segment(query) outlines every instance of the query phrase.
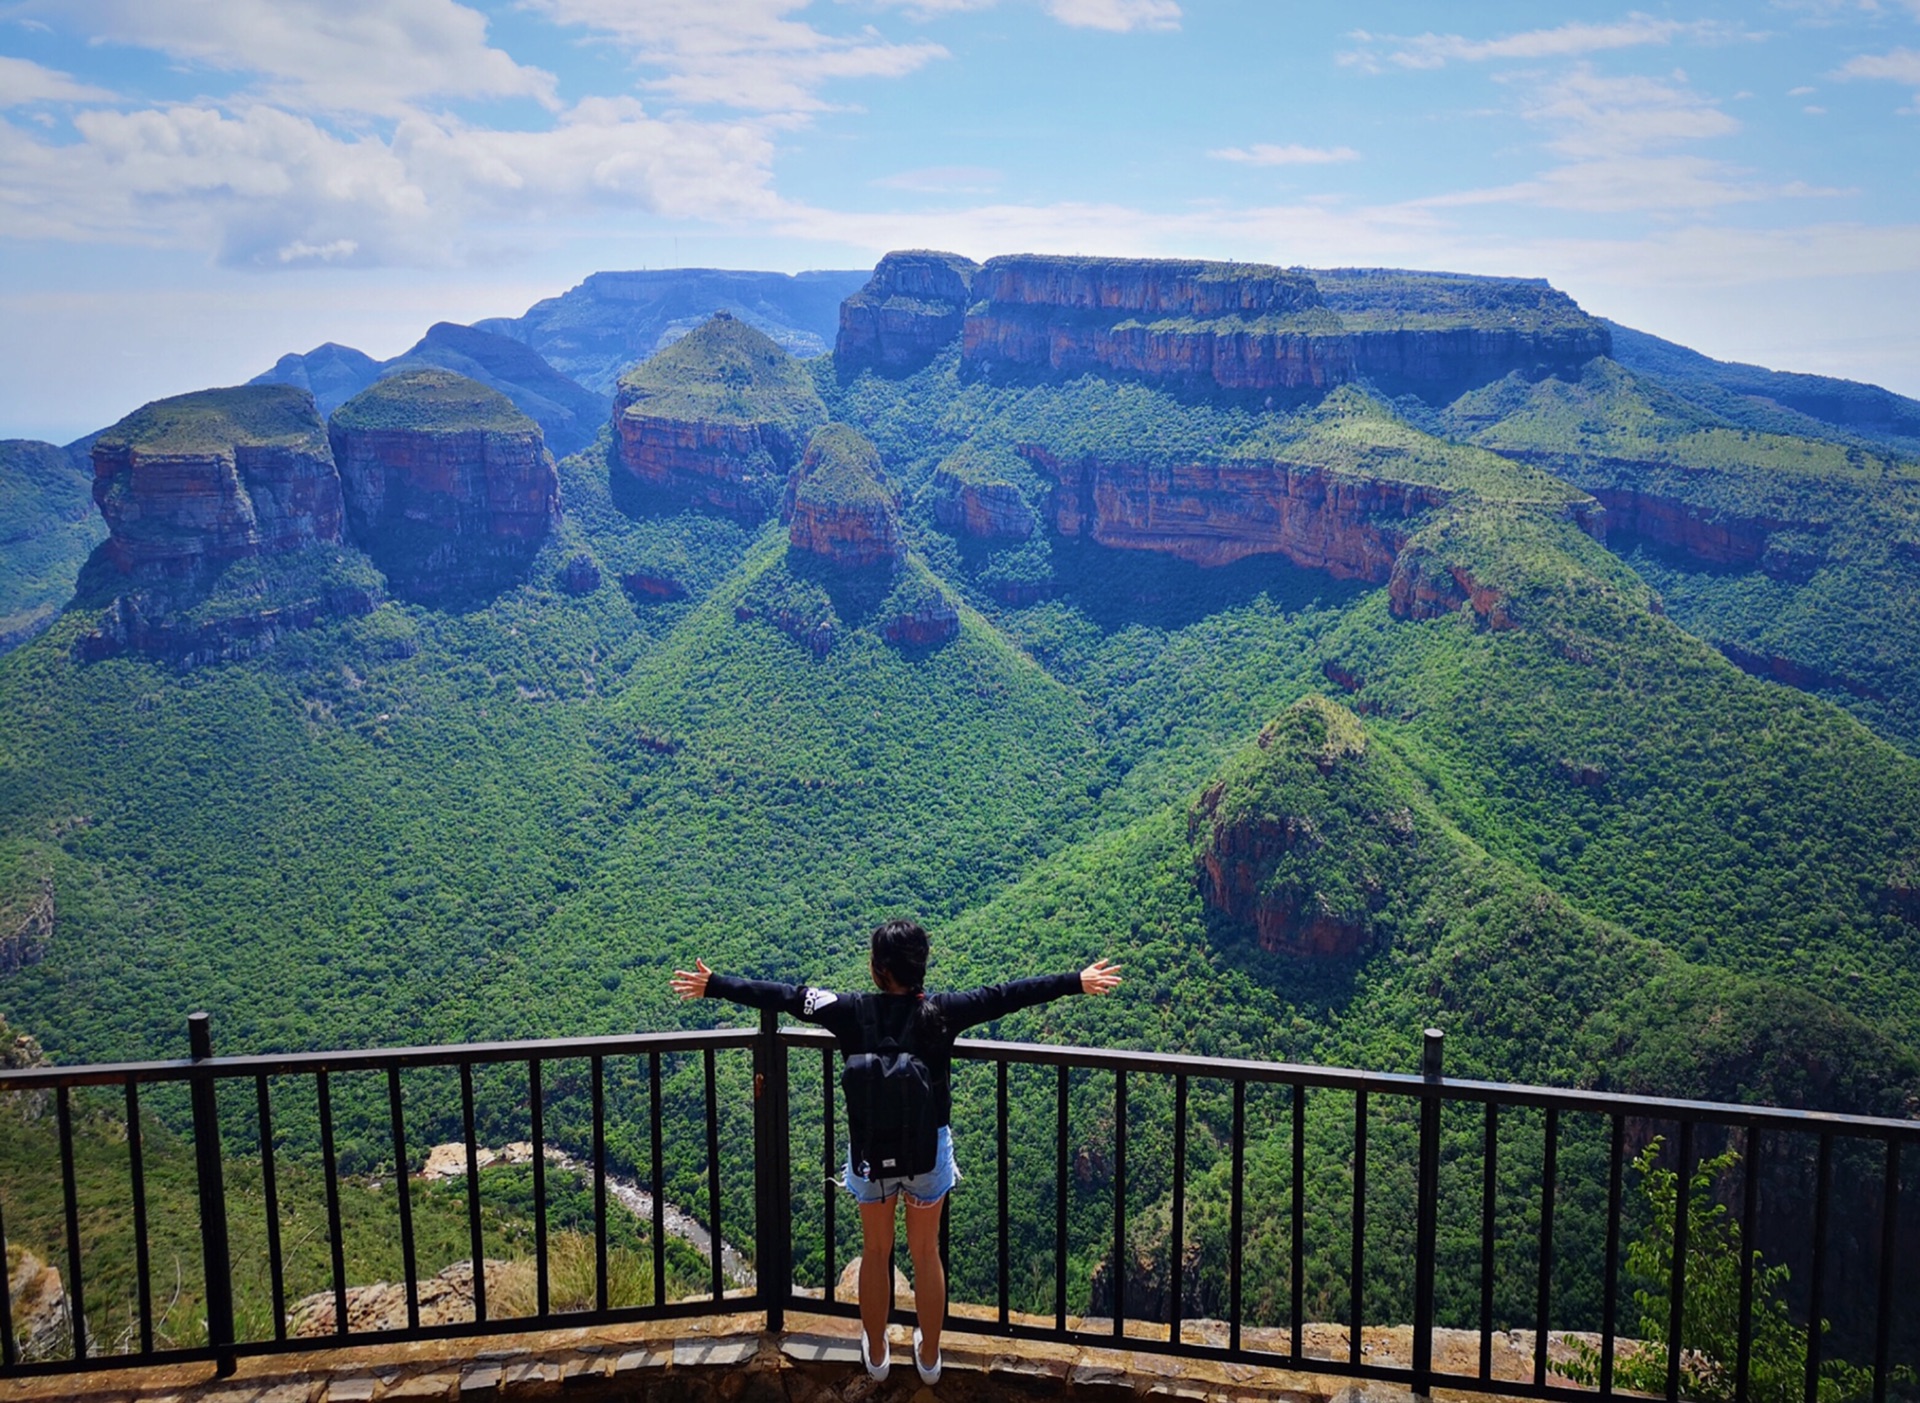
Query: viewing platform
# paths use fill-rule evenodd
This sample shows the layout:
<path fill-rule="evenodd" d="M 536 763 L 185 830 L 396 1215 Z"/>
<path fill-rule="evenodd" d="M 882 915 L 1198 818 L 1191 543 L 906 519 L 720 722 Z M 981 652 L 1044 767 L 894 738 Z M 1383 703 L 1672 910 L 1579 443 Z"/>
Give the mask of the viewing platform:
<path fill-rule="evenodd" d="M 1920 1164 L 1920 1122 L 1447 1078 L 1440 1032 L 1426 1030 L 1415 1074 L 963 1038 L 955 1047 L 956 1138 L 964 1137 L 963 1185 L 946 1200 L 940 1243 L 952 1293 L 942 1381 L 927 1393 L 909 1363 L 912 1296 L 896 1277 L 893 1376 L 877 1389 L 858 1364 L 852 1284 L 858 1227 L 833 1174 L 842 1160 L 833 1039 L 762 1015 L 760 1026 L 543 1041 L 216 1057 L 206 1015 L 192 1017 L 187 1060 L 0 1071 L 0 1102 L 23 1127 L 52 1125 L 45 1158 L 0 1180 L 0 1246 L 25 1245 L 59 1267 L 56 1327 L 24 1342 L 0 1292 L 0 1398 L 253 1402 L 558 1396 L 733 1403 L 999 1398 L 1023 1394 L 1204 1400 L 1513 1396 L 1574 1403 L 1625 1395 L 1884 1403 L 1913 1396 L 1920 1355 L 1920 1215 L 1906 1208 Z M 486 1178 L 487 1142 L 523 1151 L 513 1179 Z"/>

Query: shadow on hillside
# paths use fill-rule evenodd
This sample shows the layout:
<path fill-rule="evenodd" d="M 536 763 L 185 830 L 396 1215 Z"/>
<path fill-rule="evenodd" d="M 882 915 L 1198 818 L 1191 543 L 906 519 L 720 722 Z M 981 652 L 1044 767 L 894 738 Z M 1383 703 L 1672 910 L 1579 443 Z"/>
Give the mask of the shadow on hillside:
<path fill-rule="evenodd" d="M 1289 614 L 1310 606 L 1339 608 L 1375 588 L 1363 582 L 1339 580 L 1323 571 L 1303 569 L 1276 555 L 1252 556 L 1226 566 L 1205 568 L 1165 555 L 1055 539 L 1053 543 L 1054 596 L 1078 610 L 1109 633 L 1134 625 L 1176 630 L 1228 609 L 1243 606 L 1262 594 Z"/>

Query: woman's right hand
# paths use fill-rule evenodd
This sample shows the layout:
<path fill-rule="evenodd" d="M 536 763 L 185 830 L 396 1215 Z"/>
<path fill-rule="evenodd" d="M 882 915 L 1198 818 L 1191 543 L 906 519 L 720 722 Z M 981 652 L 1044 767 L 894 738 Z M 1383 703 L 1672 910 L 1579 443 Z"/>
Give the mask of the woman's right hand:
<path fill-rule="evenodd" d="M 696 958 L 696 971 L 676 970 L 670 982 L 673 989 L 684 1000 L 699 999 L 705 997 L 708 982 L 712 973 L 702 960 Z"/>
<path fill-rule="evenodd" d="M 1119 965 L 1100 958 L 1081 971 L 1080 977 L 1082 992 L 1089 995 L 1103 995 L 1118 987 L 1122 982 Z"/>

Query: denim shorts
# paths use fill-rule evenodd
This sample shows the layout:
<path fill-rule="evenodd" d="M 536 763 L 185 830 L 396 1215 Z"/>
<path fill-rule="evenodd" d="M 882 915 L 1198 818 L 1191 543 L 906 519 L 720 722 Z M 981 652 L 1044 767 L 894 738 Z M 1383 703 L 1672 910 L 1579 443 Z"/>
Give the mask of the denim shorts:
<path fill-rule="evenodd" d="M 902 1195 L 910 1205 L 926 1207 L 936 1204 L 949 1192 L 960 1177 L 953 1153 L 950 1126 L 941 1126 L 936 1133 L 936 1162 L 932 1169 L 922 1174 L 906 1177 L 867 1179 L 857 1173 L 849 1157 L 844 1169 L 843 1184 L 859 1204 L 876 1204 L 890 1201 L 895 1195 Z"/>

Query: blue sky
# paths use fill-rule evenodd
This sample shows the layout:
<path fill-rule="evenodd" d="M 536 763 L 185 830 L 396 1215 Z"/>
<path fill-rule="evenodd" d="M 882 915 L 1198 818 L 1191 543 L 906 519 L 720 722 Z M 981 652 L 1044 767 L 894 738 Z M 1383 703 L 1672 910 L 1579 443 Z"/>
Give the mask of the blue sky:
<path fill-rule="evenodd" d="M 1859 378 L 1920 394 L 1920 0 L 1780 0 L 1772 4 L 1297 4 L 1276 0 L 42 0 L 0 0 L 0 435 L 69 440 L 161 395 L 248 378 L 282 354 L 334 339 L 384 357 L 407 347 L 432 321 L 517 313 L 599 269 L 698 265 L 780 269 L 867 266 L 892 247 L 1201 256 L 1305 265 L 1390 265 L 1546 276 L 1593 311 L 1723 357 Z"/>

